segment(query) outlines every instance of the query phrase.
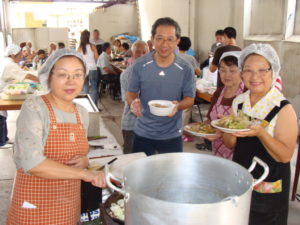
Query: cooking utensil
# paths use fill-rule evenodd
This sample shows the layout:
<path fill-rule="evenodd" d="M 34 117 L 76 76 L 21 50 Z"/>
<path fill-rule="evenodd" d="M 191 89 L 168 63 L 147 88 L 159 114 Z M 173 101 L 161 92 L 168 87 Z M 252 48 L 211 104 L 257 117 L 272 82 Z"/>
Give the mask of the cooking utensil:
<path fill-rule="evenodd" d="M 112 203 L 116 203 L 119 200 L 123 198 L 124 198 L 124 196 L 117 192 L 113 192 L 107 199 L 104 204 L 104 210 L 103 214 L 104 213 L 110 218 L 118 224 L 120 225 L 124 225 L 124 221 L 118 219 L 110 215 L 111 210 L 110 209 L 110 208 L 112 204 Z"/>
<path fill-rule="evenodd" d="M 104 165 L 97 169 L 96 170 L 96 171 L 100 171 L 104 169 L 105 167 L 105 165 L 109 165 L 116 161 L 118 158 L 115 158 L 111 160 Z"/>
<path fill-rule="evenodd" d="M 268 166 L 258 158 L 254 156 L 252 164 L 248 170 L 236 163 L 219 157 L 204 154 L 186 153 L 172 153 L 168 154 L 160 154 L 137 160 L 133 162 L 125 168 L 123 179 L 118 179 L 111 174 L 107 165 L 105 166 L 106 180 L 107 185 L 112 189 L 124 195 L 125 203 L 125 225 L 134 225 L 138 224 L 149 225 L 157 224 L 164 225 L 184 224 L 187 225 L 205 225 L 209 224 L 218 225 L 248 225 L 251 197 L 253 186 L 259 183 L 267 177 L 269 170 Z M 262 176 L 255 181 L 250 173 L 258 162 L 264 169 Z M 111 183 L 111 179 L 118 180 L 122 183 L 123 188 L 118 188 Z"/>

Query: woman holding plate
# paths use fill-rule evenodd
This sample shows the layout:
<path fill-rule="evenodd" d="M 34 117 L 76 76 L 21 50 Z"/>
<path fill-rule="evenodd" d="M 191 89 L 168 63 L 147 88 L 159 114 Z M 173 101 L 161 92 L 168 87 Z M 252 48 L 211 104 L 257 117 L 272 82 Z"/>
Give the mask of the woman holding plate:
<path fill-rule="evenodd" d="M 221 56 L 220 61 L 218 68 L 221 80 L 224 85 L 216 90 L 212 98 L 212 102 L 207 115 L 209 121 L 219 119 L 219 115 L 229 115 L 230 113 L 232 103 L 234 98 L 238 95 L 244 92 L 244 85 L 241 79 L 241 75 L 238 66 L 238 58 L 240 54 L 240 51 L 229 51 L 231 52 L 226 52 Z M 213 142 L 212 143 L 212 151 L 214 155 L 222 157 L 228 159 L 232 159 L 233 152 L 231 148 L 226 147 L 223 142 L 222 136 L 222 132 L 217 131 L 216 135 L 211 135 L 203 137 Z"/>
<path fill-rule="evenodd" d="M 298 132 L 296 115 L 292 106 L 275 86 L 276 80 L 279 75 L 280 67 L 280 61 L 274 49 L 269 44 L 252 44 L 243 50 L 239 59 L 239 65 L 242 70 L 242 79 L 248 91 L 238 96 L 233 102 L 232 110 L 236 116 L 240 110 L 254 121 L 249 131 L 237 132 L 223 135 L 224 142 L 228 148 L 234 148 L 233 160 L 248 169 L 254 156 L 256 156 L 265 162 L 270 168 L 269 174 L 265 181 L 255 186 L 252 195 L 249 225 L 286 225 L 288 216 L 288 203 L 290 179 L 290 161 L 294 151 Z M 256 168 L 252 173 L 255 180 L 262 175 L 262 168 Z"/>

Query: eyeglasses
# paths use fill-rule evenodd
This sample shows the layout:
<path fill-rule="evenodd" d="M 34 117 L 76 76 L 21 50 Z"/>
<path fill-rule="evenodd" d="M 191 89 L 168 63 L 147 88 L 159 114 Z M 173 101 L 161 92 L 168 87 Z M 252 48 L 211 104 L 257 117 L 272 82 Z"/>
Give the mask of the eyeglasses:
<path fill-rule="evenodd" d="M 238 70 L 240 69 L 230 69 L 228 70 L 220 68 L 219 71 L 220 74 L 227 74 L 227 73 L 231 75 L 235 74 L 240 71 Z"/>
<path fill-rule="evenodd" d="M 242 72 L 243 75 L 246 76 L 254 76 L 252 75 L 256 73 L 261 77 L 263 77 L 267 75 L 269 71 L 273 70 L 272 69 L 271 66 L 270 68 L 264 69 L 260 69 L 255 71 L 255 70 L 248 69 L 244 69 Z"/>
<path fill-rule="evenodd" d="M 165 43 L 169 44 L 173 44 L 177 39 L 173 37 L 170 37 L 166 38 L 166 39 L 160 36 L 156 37 L 155 36 L 154 40 L 159 43 L 167 42 Z"/>
<path fill-rule="evenodd" d="M 84 74 L 82 73 L 77 73 L 72 75 L 65 73 L 59 73 L 55 74 L 56 77 L 61 80 L 71 80 L 69 79 L 76 80 L 82 80 L 84 78 Z"/>

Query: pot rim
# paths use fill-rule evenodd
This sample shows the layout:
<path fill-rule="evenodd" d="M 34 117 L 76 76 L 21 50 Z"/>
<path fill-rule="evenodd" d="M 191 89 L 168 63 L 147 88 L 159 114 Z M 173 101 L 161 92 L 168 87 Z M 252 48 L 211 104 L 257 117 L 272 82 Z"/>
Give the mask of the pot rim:
<path fill-rule="evenodd" d="M 168 158 L 175 155 L 178 157 L 191 157 L 198 156 L 210 159 L 217 161 L 220 161 L 226 164 L 232 164 L 236 166 L 240 169 L 242 170 L 243 175 L 248 176 L 251 181 L 250 183 L 249 181 L 249 186 L 246 191 L 242 194 L 238 195 L 233 195 L 238 197 L 239 198 L 244 195 L 245 195 L 250 191 L 252 191 L 253 177 L 249 171 L 245 168 L 239 164 L 235 162 L 219 157 L 212 155 L 197 153 L 187 153 L 182 152 L 178 153 L 170 153 L 153 155 L 145 158 L 143 158 L 136 160 L 126 167 L 124 171 L 123 180 L 123 186 L 125 190 L 125 193 L 133 194 L 131 193 L 134 192 L 134 195 L 138 195 L 144 198 L 161 202 L 163 205 L 163 203 L 170 204 L 174 205 L 175 204 L 183 206 L 193 206 L 193 207 L 197 206 L 197 205 L 202 207 L 205 205 L 210 206 L 218 204 L 227 204 L 232 201 L 229 198 L 228 200 L 209 203 L 188 203 L 172 202 L 148 196 L 148 195 L 144 194 L 139 191 L 135 190 L 131 187 L 125 184 L 127 183 L 126 171 L 130 170 L 130 168 L 135 166 L 135 164 L 139 164 L 142 163 L 142 160 L 146 161 L 147 160 L 155 160 L 155 158 Z"/>

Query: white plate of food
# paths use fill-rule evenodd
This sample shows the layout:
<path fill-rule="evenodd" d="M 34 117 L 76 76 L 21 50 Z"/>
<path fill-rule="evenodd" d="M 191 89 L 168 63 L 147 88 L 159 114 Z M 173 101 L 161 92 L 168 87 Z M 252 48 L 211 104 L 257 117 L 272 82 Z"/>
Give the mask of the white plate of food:
<path fill-rule="evenodd" d="M 252 124 L 248 117 L 243 115 L 238 116 L 230 115 L 228 116 L 226 116 L 220 119 L 211 121 L 211 125 L 217 129 L 218 129 L 224 132 L 225 133 L 231 133 L 248 131 L 250 130 L 249 128 L 251 125 Z"/>
<path fill-rule="evenodd" d="M 216 129 L 209 124 L 207 124 L 200 122 L 195 122 L 197 123 L 192 123 L 185 126 L 184 125 L 184 130 L 190 134 L 196 136 L 203 137 L 212 136 L 216 134 Z"/>

